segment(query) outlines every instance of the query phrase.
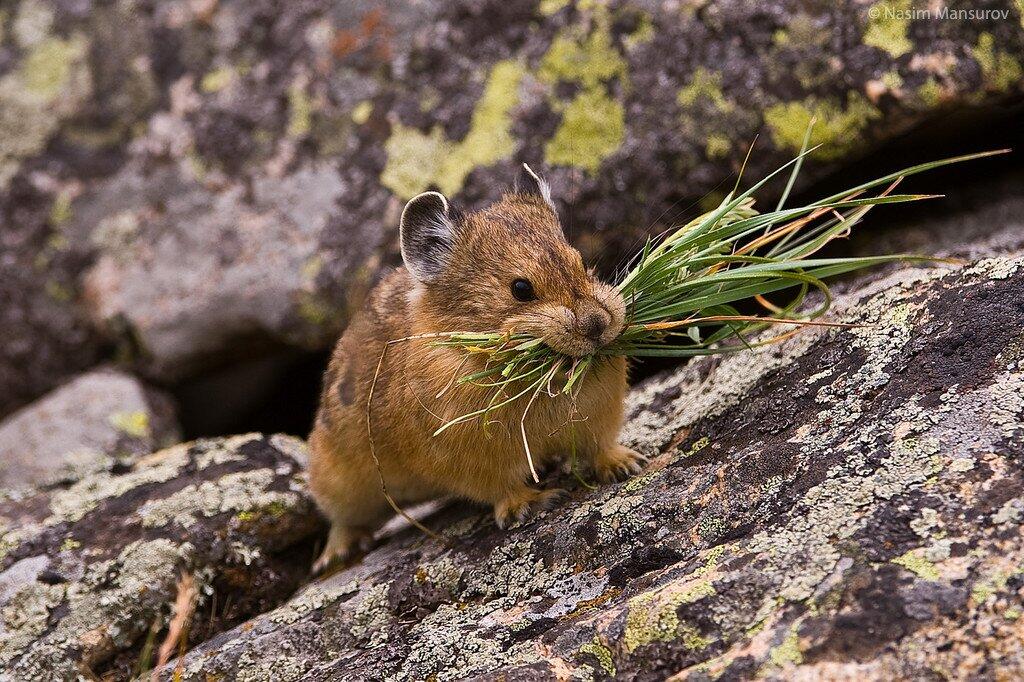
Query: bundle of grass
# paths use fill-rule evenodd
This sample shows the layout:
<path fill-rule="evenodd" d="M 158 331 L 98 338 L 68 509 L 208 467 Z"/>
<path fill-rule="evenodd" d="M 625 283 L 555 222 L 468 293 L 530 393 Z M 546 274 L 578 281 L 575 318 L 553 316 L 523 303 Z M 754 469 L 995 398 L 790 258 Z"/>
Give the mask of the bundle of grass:
<path fill-rule="evenodd" d="M 832 298 L 825 279 L 888 262 L 934 260 L 905 254 L 852 258 L 814 258 L 829 242 L 846 236 L 873 206 L 924 200 L 941 195 L 897 194 L 892 192 L 905 177 L 947 165 L 997 154 L 1004 150 L 954 157 L 909 167 L 797 208 L 783 207 L 809 150 L 805 147 L 797 157 L 740 194 L 729 194 L 716 209 L 647 243 L 617 285 L 627 305 L 627 324 L 618 339 L 597 353 L 630 357 L 688 357 L 736 352 L 781 341 L 808 325 L 843 326 L 816 320 L 828 310 Z M 560 394 L 572 396 L 597 356 L 577 358 L 562 355 L 546 345 L 544 339 L 517 333 L 455 333 L 439 335 L 435 343 L 459 348 L 469 354 L 482 354 L 486 360 L 484 369 L 456 379 L 456 384 L 472 384 L 493 390 L 489 403 L 440 425 L 435 436 L 456 425 L 478 419 L 486 427 L 489 413 L 520 400 L 527 401 L 520 427 L 525 452 L 535 480 L 539 480 L 533 465 L 525 416 L 535 401 Z M 754 208 L 754 194 L 773 178 L 789 168 L 790 172 L 783 196 L 773 210 L 761 213 Z M 788 330 L 774 335 L 747 338 L 770 325 L 784 325 Z M 807 310 L 808 296 L 813 290 L 821 293 L 819 305 Z M 737 306 L 754 303 L 762 313 L 742 314 Z"/>

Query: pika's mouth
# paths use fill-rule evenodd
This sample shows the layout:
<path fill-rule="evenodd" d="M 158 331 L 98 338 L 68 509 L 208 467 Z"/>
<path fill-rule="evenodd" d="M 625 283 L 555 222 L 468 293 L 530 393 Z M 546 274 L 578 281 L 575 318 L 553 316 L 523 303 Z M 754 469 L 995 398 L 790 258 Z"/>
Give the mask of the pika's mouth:
<path fill-rule="evenodd" d="M 610 344 L 618 337 L 622 330 L 622 325 L 615 320 L 606 312 L 603 320 L 595 321 L 585 318 L 579 319 L 571 326 L 545 339 L 546 343 L 555 351 L 573 357 L 582 357 L 594 354 Z"/>

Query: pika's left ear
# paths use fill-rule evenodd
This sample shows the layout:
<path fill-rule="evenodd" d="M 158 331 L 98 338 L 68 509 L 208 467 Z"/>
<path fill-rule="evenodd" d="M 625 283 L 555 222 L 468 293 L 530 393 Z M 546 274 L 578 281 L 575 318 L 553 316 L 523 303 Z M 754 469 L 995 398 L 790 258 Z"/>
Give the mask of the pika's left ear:
<path fill-rule="evenodd" d="M 550 187 L 546 181 L 538 175 L 525 163 L 523 163 L 516 180 L 515 187 L 515 191 L 520 194 L 537 196 L 542 199 L 554 210 L 556 209 L 551 197 Z"/>

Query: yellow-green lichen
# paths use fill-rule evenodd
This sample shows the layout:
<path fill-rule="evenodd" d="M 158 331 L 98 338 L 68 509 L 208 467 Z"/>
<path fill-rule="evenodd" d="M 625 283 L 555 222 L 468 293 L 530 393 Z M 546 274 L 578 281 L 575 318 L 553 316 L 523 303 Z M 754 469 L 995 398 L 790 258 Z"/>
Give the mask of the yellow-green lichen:
<path fill-rule="evenodd" d="M 627 72 L 626 62 L 612 44 L 610 32 L 603 22 L 583 40 L 563 35 L 556 37 L 542 59 L 538 73 L 539 80 L 552 85 L 560 82 L 578 82 L 586 89 L 592 89 L 614 78 L 625 79 Z"/>
<path fill-rule="evenodd" d="M 312 125 L 313 104 L 302 83 L 295 83 L 288 89 L 288 117 L 287 134 L 291 137 L 303 137 L 310 132 Z"/>
<path fill-rule="evenodd" d="M 617 79 L 624 89 L 628 87 L 627 64 L 613 44 L 606 12 L 597 15 L 596 27 L 584 38 L 574 31 L 557 36 L 542 59 L 538 72 L 538 79 L 552 87 L 561 82 L 579 83 L 582 90 L 567 104 L 552 99 L 552 106 L 562 112 L 562 120 L 554 136 L 545 146 L 545 161 L 551 165 L 568 165 L 595 172 L 603 160 L 621 146 L 625 131 L 625 113 L 622 104 L 610 96 L 607 87 L 610 81 Z"/>
<path fill-rule="evenodd" d="M 882 75 L 881 81 L 886 88 L 890 91 L 895 91 L 903 87 L 904 82 L 902 77 L 897 70 L 893 69 Z"/>
<path fill-rule="evenodd" d="M 598 90 L 589 90 L 580 93 L 565 109 L 561 123 L 554 136 L 545 146 L 545 162 L 551 165 L 572 165 L 594 173 L 603 160 L 619 148 L 624 138 L 625 130 L 624 110 L 622 104 Z"/>
<path fill-rule="evenodd" d="M 706 563 L 684 579 L 667 585 L 652 593 L 641 594 L 629 601 L 625 629 L 623 638 L 627 651 L 631 653 L 641 646 L 657 641 L 673 641 L 683 636 L 686 647 L 695 650 L 705 648 L 709 642 L 693 626 L 679 621 L 677 611 L 681 605 L 693 603 L 718 593 L 707 574 L 714 569 L 725 548 L 719 545 L 709 552 Z"/>
<path fill-rule="evenodd" d="M 599 638 L 596 635 L 592 641 L 584 644 L 579 649 L 580 653 L 589 654 L 595 657 L 603 670 L 610 676 L 616 675 L 616 667 L 613 659 L 611 650 L 600 642 Z"/>
<path fill-rule="evenodd" d="M 132 437 L 139 438 L 147 438 L 150 434 L 150 424 L 148 412 L 141 411 L 129 411 L 115 412 L 109 416 L 109 423 L 118 430 Z"/>
<path fill-rule="evenodd" d="M 352 121 L 359 125 L 366 123 L 370 116 L 373 110 L 373 104 L 367 99 L 356 104 L 353 108 L 351 114 Z"/>
<path fill-rule="evenodd" d="M 1009 580 L 1014 574 L 1014 571 L 997 571 L 986 578 L 978 580 L 972 587 L 971 594 L 971 598 L 976 605 L 984 604 L 992 595 L 1006 588 Z M 1017 574 L 1022 571 L 1016 571 Z"/>
<path fill-rule="evenodd" d="M 732 147 L 732 143 L 727 135 L 714 133 L 707 136 L 705 147 L 706 155 L 708 159 L 720 159 L 728 156 Z"/>
<path fill-rule="evenodd" d="M 811 146 L 821 145 L 811 155 L 827 161 L 838 158 L 861 144 L 860 132 L 872 121 L 881 115 L 878 109 L 872 105 L 860 93 L 850 92 L 844 109 L 832 101 L 809 98 L 800 102 L 779 103 L 765 110 L 765 122 L 769 127 L 773 141 L 778 147 L 798 152 L 802 147 L 804 137 L 811 120 L 816 120 L 810 139 Z"/>
<path fill-rule="evenodd" d="M 882 0 L 873 5 L 868 11 L 869 22 L 863 38 L 863 43 L 883 50 L 893 57 L 899 57 L 911 51 L 913 45 L 907 36 L 912 6 L 911 0 Z"/>
<path fill-rule="evenodd" d="M 804 661 L 800 647 L 798 634 L 795 626 L 788 631 L 786 636 L 782 642 L 776 647 L 772 649 L 769 655 L 769 659 L 775 666 L 782 667 L 788 664 L 799 665 Z"/>
<path fill-rule="evenodd" d="M 713 640 L 704 636 L 692 625 L 685 623 L 678 628 L 678 638 L 681 642 L 684 648 L 690 651 L 700 651 L 708 647 Z"/>
<path fill-rule="evenodd" d="M 785 29 L 777 29 L 773 34 L 773 44 L 777 47 L 794 47 L 798 49 L 804 49 L 808 46 L 825 46 L 830 39 L 830 34 L 822 30 L 816 17 L 802 11 L 799 11 L 788 19 Z"/>
<path fill-rule="evenodd" d="M 719 111 L 727 113 L 733 110 L 734 104 L 726 99 L 721 88 L 722 77 L 720 73 L 710 71 L 700 66 L 694 71 L 689 84 L 680 89 L 677 94 L 677 102 L 684 107 L 689 107 L 701 101 L 708 101 Z"/>
<path fill-rule="evenodd" d="M 415 128 L 396 123 L 392 127 L 391 134 L 385 144 L 387 162 L 380 178 L 381 183 L 401 199 L 408 199 L 426 189 L 434 180 L 437 175 L 441 160 L 450 152 L 452 145 L 444 136 L 442 129 L 438 125 L 425 134 Z"/>
<path fill-rule="evenodd" d="M 724 518 L 713 515 L 706 515 L 701 518 L 697 526 L 697 531 L 701 538 L 712 541 L 724 535 L 728 529 L 728 525 Z"/>
<path fill-rule="evenodd" d="M 569 4 L 569 0 L 541 0 L 538 9 L 539 13 L 543 16 L 552 16 L 558 12 Z"/>
<path fill-rule="evenodd" d="M 231 82 L 235 75 L 235 69 L 225 66 L 217 68 L 206 73 L 203 77 L 200 83 L 200 87 L 203 92 L 210 93 L 215 93 L 220 91 L 227 87 Z"/>
<path fill-rule="evenodd" d="M 51 99 L 59 95 L 71 76 L 75 61 L 83 55 L 85 48 L 83 40 L 67 41 L 52 37 L 40 44 L 27 55 L 22 66 L 23 84 L 27 91 L 42 98 Z"/>
<path fill-rule="evenodd" d="M 923 104 L 930 108 L 934 108 L 941 104 L 945 97 L 943 89 L 936 80 L 932 78 L 928 78 L 916 91 L 918 97 Z"/>
<path fill-rule="evenodd" d="M 300 268 L 300 275 L 303 281 L 310 283 L 314 282 L 322 270 L 323 266 L 323 257 L 319 254 L 315 254 L 304 261 Z"/>
<path fill-rule="evenodd" d="M 73 291 L 65 285 L 54 280 L 47 280 L 44 286 L 45 293 L 53 300 L 62 303 L 70 302 L 74 297 Z"/>
<path fill-rule="evenodd" d="M 655 36 L 655 28 L 650 16 L 646 12 L 642 12 L 640 16 L 637 28 L 623 39 L 623 44 L 628 50 L 632 50 L 638 46 L 651 41 Z"/>
<path fill-rule="evenodd" d="M 694 440 L 692 445 L 690 445 L 690 449 L 683 454 L 683 457 L 692 457 L 711 444 L 711 439 L 707 436 L 702 436 Z"/>
<path fill-rule="evenodd" d="M 933 581 L 938 581 L 940 577 L 940 573 L 934 563 L 925 558 L 919 550 L 911 550 L 891 561 L 893 563 L 899 565 L 909 570 L 924 580 Z"/>
<path fill-rule="evenodd" d="M 69 536 L 63 540 L 60 546 L 60 550 L 61 552 L 74 550 L 80 547 L 82 543 L 74 538 Z"/>
<path fill-rule="evenodd" d="M 1007 52 L 996 49 L 994 36 L 986 31 L 979 35 L 978 44 L 971 50 L 981 69 L 986 85 L 994 91 L 1007 91 L 1021 83 L 1024 70 L 1019 62 Z"/>
<path fill-rule="evenodd" d="M 642 595 L 630 600 L 623 640 L 627 650 L 631 653 L 640 647 L 658 641 L 667 642 L 676 640 L 684 629 L 691 626 L 684 625 L 681 629 L 677 613 L 678 607 L 716 594 L 715 589 L 708 580 L 701 580 L 694 585 L 677 592 L 670 588 L 654 594 Z"/>
<path fill-rule="evenodd" d="M 443 193 L 456 193 L 462 187 L 466 176 L 476 167 L 487 166 L 510 156 L 515 150 L 516 144 L 511 131 L 511 111 L 518 103 L 518 91 L 523 75 L 523 68 L 517 61 L 507 60 L 494 65 L 489 75 L 482 95 L 473 112 L 469 131 L 463 141 L 454 146 L 453 152 L 443 159 L 436 182 Z"/>
<path fill-rule="evenodd" d="M 511 132 L 511 111 L 518 102 L 518 90 L 523 74 L 522 66 L 513 60 L 496 63 L 490 73 L 482 95 L 472 115 L 470 129 L 463 141 L 456 143 L 447 140 L 440 126 L 436 126 L 427 133 L 396 123 L 386 144 L 387 162 L 381 176 L 381 183 L 402 199 L 409 199 L 432 185 L 438 186 L 445 193 L 455 193 L 461 189 L 467 175 L 476 167 L 490 165 L 511 155 L 515 150 L 515 141 Z"/>
<path fill-rule="evenodd" d="M 338 311 L 329 303 L 313 293 L 307 292 L 300 292 L 299 299 L 297 303 L 296 311 L 301 318 L 307 322 L 315 326 L 319 326 L 327 324 L 335 320 L 339 317 Z"/>
<path fill-rule="evenodd" d="M 35 35 L 44 29 L 36 26 L 31 43 L 26 44 L 28 51 L 18 67 L 0 78 L 0 187 L 4 186 L 17 171 L 20 160 L 39 152 L 56 131 L 62 119 L 73 114 L 78 104 L 86 98 L 91 90 L 91 77 L 87 62 L 88 44 L 80 35 L 65 39 Z"/>
<path fill-rule="evenodd" d="M 54 226 L 60 226 L 70 221 L 73 215 L 71 209 L 72 197 L 70 192 L 65 191 L 61 191 L 56 196 L 51 207 L 49 217 L 50 224 Z"/>

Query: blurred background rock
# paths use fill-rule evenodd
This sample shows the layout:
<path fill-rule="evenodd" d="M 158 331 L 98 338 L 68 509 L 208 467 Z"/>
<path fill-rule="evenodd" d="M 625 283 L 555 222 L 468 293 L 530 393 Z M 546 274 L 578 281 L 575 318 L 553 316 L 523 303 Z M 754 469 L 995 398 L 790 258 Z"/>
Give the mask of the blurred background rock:
<path fill-rule="evenodd" d="M 214 435 L 253 429 L 306 433 L 326 352 L 381 271 L 397 263 L 397 216 L 406 198 L 431 186 L 471 208 L 484 205 L 509 186 L 517 163 L 529 161 L 550 179 L 570 239 L 609 277 L 648 236 L 715 203 L 730 189 L 750 142 L 758 136 L 746 177 L 755 179 L 794 155 L 810 118 L 817 117 L 814 153 L 798 193 L 940 154 L 1011 145 L 1019 141 L 1024 35 L 1019 6 L 1009 1 L 970 4 L 1007 13 L 1005 18 L 936 21 L 872 19 L 864 2 L 434 2 L 355 2 L 18 0 L 3 3 L 0 18 L 0 415 L 8 414 L 98 363 L 112 363 L 175 396 L 185 436 Z M 926 210 L 877 212 L 855 249 L 954 250 L 964 230 L 931 231 L 932 216 L 996 230 L 993 221 L 972 218 L 977 204 L 1021 201 L 1014 157 L 957 168 L 913 186 L 957 195 Z"/>

